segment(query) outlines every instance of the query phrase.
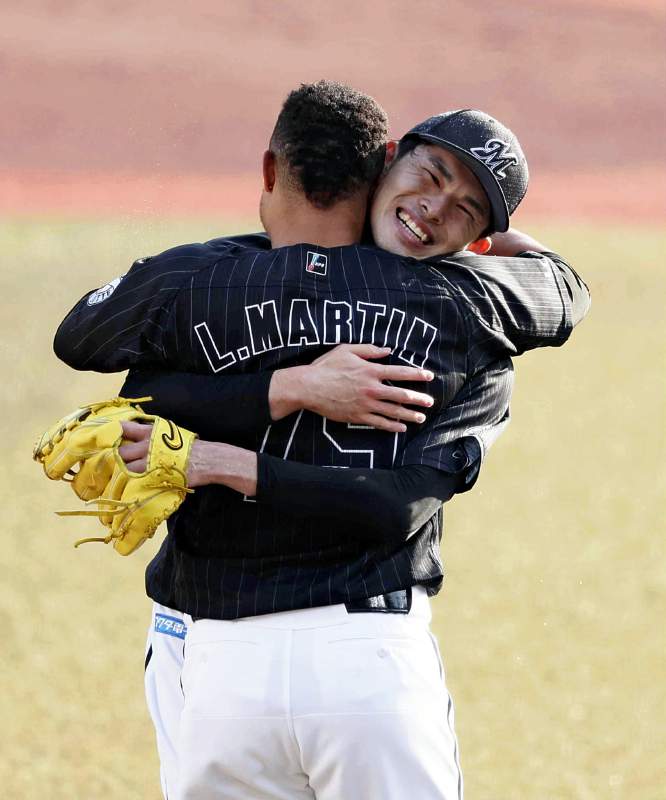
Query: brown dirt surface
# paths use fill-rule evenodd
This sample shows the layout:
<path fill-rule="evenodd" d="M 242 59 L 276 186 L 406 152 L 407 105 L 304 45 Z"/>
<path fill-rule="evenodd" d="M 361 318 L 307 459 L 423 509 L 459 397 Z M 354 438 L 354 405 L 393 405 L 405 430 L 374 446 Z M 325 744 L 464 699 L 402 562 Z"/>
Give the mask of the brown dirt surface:
<path fill-rule="evenodd" d="M 197 0 L 186 7 L 171 0 L 111 0 L 99 5 L 76 0 L 27 0 L 19 6 L 4 1 L 0 34 L 1 100 L 6 112 L 0 132 L 0 214 L 58 211 L 62 213 L 253 213 L 257 186 L 254 174 L 282 99 L 297 83 L 327 77 L 350 83 L 374 95 L 390 111 L 394 136 L 431 113 L 462 106 L 482 107 L 518 131 L 535 177 L 524 213 L 653 221 L 663 217 L 666 206 L 662 139 L 665 121 L 666 59 L 663 46 L 666 12 L 661 0 L 553 0 L 474 4 L 464 0 L 367 3 L 345 0 L 336 3 L 256 0 L 242 4 Z"/>

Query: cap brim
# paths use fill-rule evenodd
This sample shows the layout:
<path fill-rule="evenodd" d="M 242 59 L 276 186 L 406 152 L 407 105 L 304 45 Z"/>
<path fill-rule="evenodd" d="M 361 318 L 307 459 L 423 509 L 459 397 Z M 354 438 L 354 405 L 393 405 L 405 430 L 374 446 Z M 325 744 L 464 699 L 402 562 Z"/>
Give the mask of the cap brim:
<path fill-rule="evenodd" d="M 509 216 L 507 203 L 503 193 L 491 170 L 482 162 L 457 145 L 427 133 L 407 134 L 404 138 L 415 138 L 431 142 L 451 152 L 469 168 L 478 179 L 488 198 L 491 210 L 490 226 L 493 232 L 506 232 L 509 227 Z"/>

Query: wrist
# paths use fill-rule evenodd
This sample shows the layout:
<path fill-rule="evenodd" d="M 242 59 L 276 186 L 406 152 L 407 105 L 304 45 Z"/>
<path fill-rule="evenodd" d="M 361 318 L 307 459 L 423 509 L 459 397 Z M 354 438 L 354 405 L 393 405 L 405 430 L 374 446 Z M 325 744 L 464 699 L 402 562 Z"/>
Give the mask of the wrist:
<path fill-rule="evenodd" d="M 269 386 L 269 407 L 271 419 L 276 421 L 290 415 L 304 407 L 302 399 L 304 395 L 305 380 L 307 367 L 299 366 L 276 370 L 273 374 Z"/>
<path fill-rule="evenodd" d="M 222 485 L 248 495 L 254 495 L 256 491 L 257 467 L 257 454 L 252 451 L 222 443 L 211 442 L 196 440 L 193 445 L 188 470 L 188 486 L 193 487 L 214 484 Z"/>

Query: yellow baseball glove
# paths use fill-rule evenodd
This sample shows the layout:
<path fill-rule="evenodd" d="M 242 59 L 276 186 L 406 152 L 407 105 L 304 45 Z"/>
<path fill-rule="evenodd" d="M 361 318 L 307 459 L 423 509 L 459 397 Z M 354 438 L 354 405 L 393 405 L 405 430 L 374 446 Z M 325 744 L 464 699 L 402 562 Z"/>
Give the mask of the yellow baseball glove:
<path fill-rule="evenodd" d="M 88 541 L 113 542 L 114 549 L 122 555 L 129 555 L 154 534 L 157 527 L 177 509 L 191 490 L 186 485 L 187 466 L 192 444 L 197 435 L 167 420 L 145 414 L 137 402 L 119 398 L 103 403 L 90 404 L 65 417 L 42 435 L 35 448 L 34 458 L 42 464 L 48 478 L 70 480 L 76 495 L 98 506 L 96 510 L 57 512 L 60 516 L 97 516 L 110 532 L 102 537 L 91 537 L 77 541 L 75 546 Z M 149 446 L 146 469 L 142 474 L 128 471 L 117 450 L 123 444 L 122 421 L 146 422 L 153 425 Z M 72 470 L 79 463 L 78 473 Z"/>
<path fill-rule="evenodd" d="M 72 483 L 73 490 L 82 500 L 88 500 L 101 496 L 111 477 L 115 467 L 114 449 L 122 443 L 121 421 L 151 422 L 156 418 L 144 412 L 139 403 L 152 398 L 142 398 L 134 400 L 119 397 L 110 400 L 89 404 L 76 409 L 45 431 L 35 445 L 32 457 L 41 464 L 47 477 L 53 480 L 64 480 Z M 78 473 L 73 469 L 77 464 L 81 465 Z"/>

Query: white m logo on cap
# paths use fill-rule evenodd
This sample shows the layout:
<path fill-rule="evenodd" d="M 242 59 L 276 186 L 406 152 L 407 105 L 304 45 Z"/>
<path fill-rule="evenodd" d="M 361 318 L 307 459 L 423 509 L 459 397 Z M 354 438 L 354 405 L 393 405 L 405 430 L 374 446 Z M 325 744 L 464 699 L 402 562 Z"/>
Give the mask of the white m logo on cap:
<path fill-rule="evenodd" d="M 492 138 L 486 142 L 484 146 L 471 148 L 470 151 L 476 158 L 484 163 L 495 174 L 497 178 L 502 179 L 506 177 L 505 169 L 512 164 L 517 165 L 519 161 L 518 157 L 509 150 L 510 145 L 496 138 Z"/>

